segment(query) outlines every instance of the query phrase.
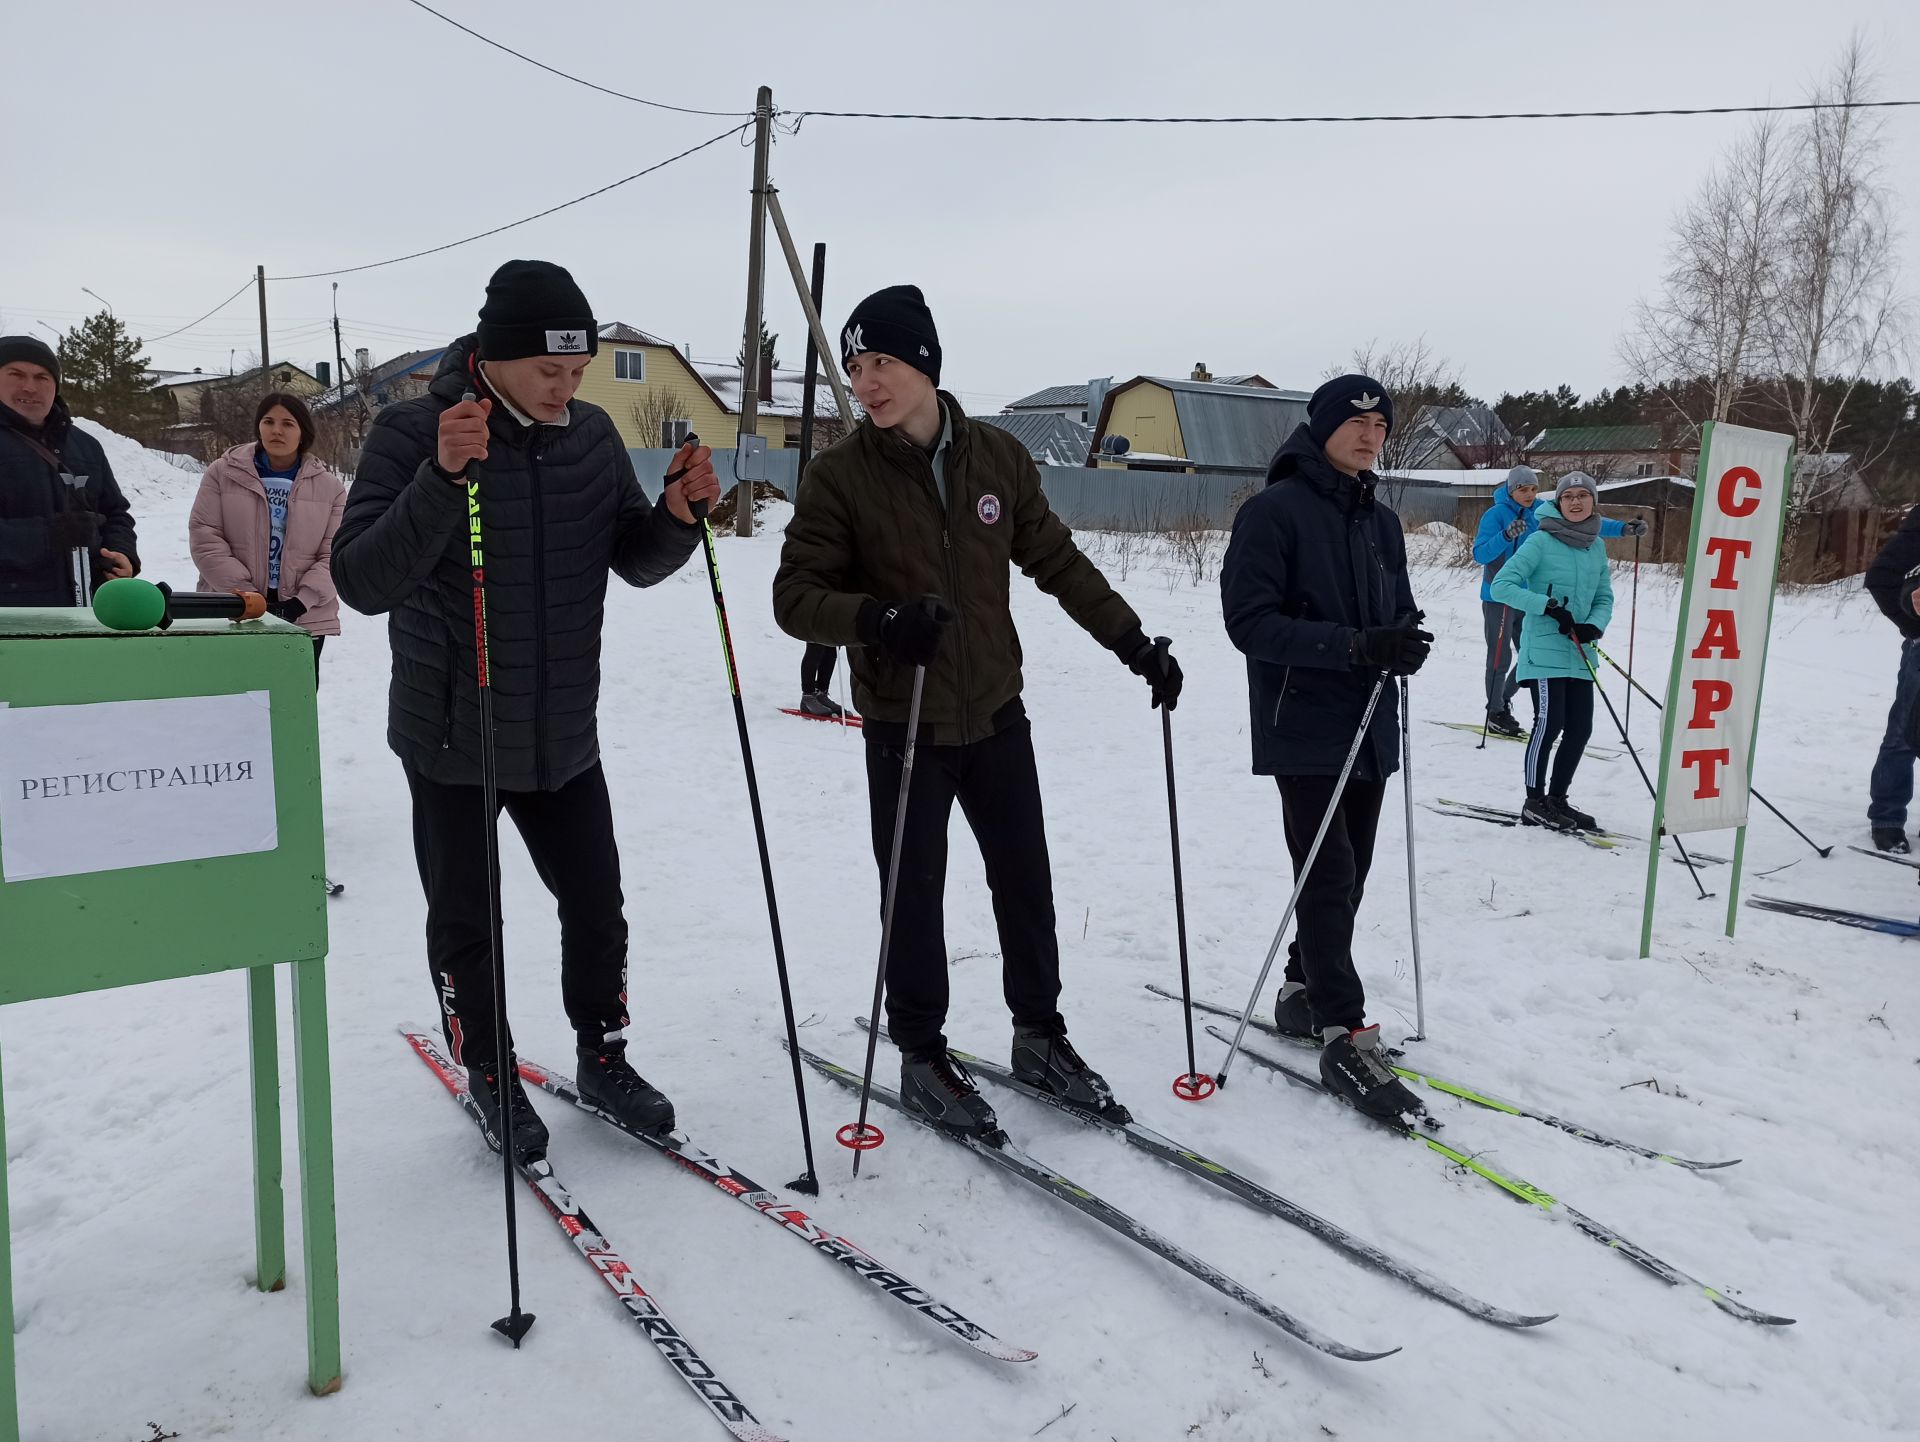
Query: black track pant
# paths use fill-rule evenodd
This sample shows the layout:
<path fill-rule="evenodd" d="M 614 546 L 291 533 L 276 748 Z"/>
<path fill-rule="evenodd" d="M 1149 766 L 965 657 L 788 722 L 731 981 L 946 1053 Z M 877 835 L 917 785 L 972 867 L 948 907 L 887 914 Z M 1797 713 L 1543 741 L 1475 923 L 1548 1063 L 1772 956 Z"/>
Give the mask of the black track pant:
<path fill-rule="evenodd" d="M 1594 683 L 1587 679 L 1557 677 L 1534 681 L 1537 714 L 1525 758 L 1525 780 L 1529 793 L 1565 797 L 1590 737 L 1594 712 Z"/>
<path fill-rule="evenodd" d="M 801 668 L 802 694 L 827 692 L 830 685 L 838 654 L 838 647 L 809 643 L 805 647 Z"/>
<path fill-rule="evenodd" d="M 1024 715 L 990 738 L 962 746 L 918 745 L 906 815 L 898 889 L 886 978 L 886 1013 L 892 1036 L 903 1052 L 946 1045 L 943 1029 L 949 998 L 944 912 L 949 817 L 956 799 L 979 845 L 991 894 L 1001 949 L 1004 997 L 1016 1024 L 1062 1028 L 1057 1008 L 1061 985 L 1050 868 L 1040 791 L 1028 721 Z M 905 743 L 869 736 L 866 753 L 873 846 L 880 873 L 883 907 Z"/>
<path fill-rule="evenodd" d="M 559 904 L 563 1003 L 581 1046 L 604 1050 L 617 1044 L 628 1021 L 625 988 L 628 937 L 608 792 L 602 768 L 597 764 L 554 792 L 500 792 L 500 804 L 519 832 L 540 877 Z M 427 903 L 426 943 L 430 969 L 453 1059 L 463 1064 L 492 1066 L 495 1053 L 483 800 L 481 787 L 436 784 L 408 770 L 416 858 Z"/>
<path fill-rule="evenodd" d="M 1355 1028 L 1365 1024 L 1365 995 L 1351 952 L 1356 917 L 1371 864 L 1386 783 L 1350 777 L 1295 910 L 1295 934 L 1288 951 L 1285 980 L 1304 982 L 1315 1027 L 1336 1026 Z M 1336 776 L 1278 777 L 1283 807 L 1285 837 L 1296 881 L 1333 794 Z"/>

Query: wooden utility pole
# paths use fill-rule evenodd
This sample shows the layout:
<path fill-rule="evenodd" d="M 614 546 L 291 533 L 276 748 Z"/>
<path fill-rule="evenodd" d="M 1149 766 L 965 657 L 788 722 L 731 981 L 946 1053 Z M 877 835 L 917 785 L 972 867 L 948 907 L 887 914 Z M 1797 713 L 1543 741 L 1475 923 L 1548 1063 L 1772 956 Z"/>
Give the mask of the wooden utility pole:
<path fill-rule="evenodd" d="M 772 100 L 770 87 L 763 86 L 758 89 L 755 116 L 754 168 L 749 246 L 749 266 L 742 360 L 742 389 L 739 431 L 735 453 L 736 476 L 749 438 L 757 436 L 764 277 L 764 240 L 771 133 Z M 737 485 L 735 535 L 745 537 L 753 533 L 753 483 L 750 478 Z"/>
<path fill-rule="evenodd" d="M 340 323 L 338 315 L 337 299 L 338 281 L 332 283 L 333 295 L 333 305 L 332 326 L 336 349 L 336 392 L 339 399 L 344 399 L 345 375 Z"/>
<path fill-rule="evenodd" d="M 776 192 L 769 192 L 767 198 L 768 208 L 783 249 L 809 328 L 810 340 L 818 349 L 844 424 L 850 431 L 855 423 L 851 403 L 842 380 L 834 348 L 828 339 L 819 315 L 818 304 L 807 283 Z"/>
<path fill-rule="evenodd" d="M 260 361 L 262 376 L 262 394 L 271 389 L 269 367 L 270 362 L 264 265 L 259 265 L 256 270 L 260 335 Z"/>
<path fill-rule="evenodd" d="M 799 443 L 799 471 L 796 482 L 802 479 L 812 455 L 815 420 L 814 410 L 817 391 L 818 345 L 810 327 L 805 353 L 801 425 Z M 816 243 L 813 250 L 810 297 L 816 313 L 822 302 L 826 251 L 824 243 Z"/>

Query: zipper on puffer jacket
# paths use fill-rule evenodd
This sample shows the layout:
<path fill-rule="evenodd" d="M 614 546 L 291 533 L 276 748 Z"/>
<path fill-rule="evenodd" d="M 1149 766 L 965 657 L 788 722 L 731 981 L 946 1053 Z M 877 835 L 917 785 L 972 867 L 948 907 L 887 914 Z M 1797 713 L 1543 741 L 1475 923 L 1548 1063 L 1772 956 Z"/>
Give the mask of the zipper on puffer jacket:
<path fill-rule="evenodd" d="M 1273 729 L 1277 729 L 1279 719 L 1290 682 L 1291 665 L 1284 669 L 1281 686 L 1275 703 L 1271 725 Z"/>
<path fill-rule="evenodd" d="M 543 427 L 535 426 L 528 436 L 528 452 L 531 489 L 534 598 L 534 757 L 537 789 L 544 791 L 549 789 L 548 751 L 547 747 L 546 606 L 544 560 L 544 515 L 540 469 L 544 446 Z"/>

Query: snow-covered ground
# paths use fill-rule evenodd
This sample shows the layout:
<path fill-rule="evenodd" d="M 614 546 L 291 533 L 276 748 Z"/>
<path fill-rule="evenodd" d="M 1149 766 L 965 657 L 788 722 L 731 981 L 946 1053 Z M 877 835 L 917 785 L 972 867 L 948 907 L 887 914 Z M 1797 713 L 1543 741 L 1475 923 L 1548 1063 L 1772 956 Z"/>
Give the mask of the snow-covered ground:
<path fill-rule="evenodd" d="M 1478 1324 L 1062 1116 L 998 1095 L 1002 1121 L 1032 1150 L 1298 1315 L 1351 1343 L 1405 1350 L 1366 1365 L 1316 1355 L 1196 1283 L 938 1139 L 897 1124 L 854 1182 L 830 1134 L 854 1109 L 830 1083 L 808 1082 L 825 1192 L 809 1209 L 999 1333 L 1042 1354 L 1022 1369 L 986 1362 L 591 1118 L 545 1103 L 557 1168 L 683 1331 L 769 1425 L 796 1439 L 1118 1439 L 1855 1438 L 1920 1432 L 1914 1124 L 1920 963 L 1901 941 L 1742 908 L 1737 941 L 1723 937 L 1725 866 L 1707 871 L 1711 902 L 1667 864 L 1654 957 L 1636 958 L 1645 856 L 1416 811 L 1430 1065 L 1629 1137 L 1740 1166 L 1699 1175 L 1434 1097 L 1452 1139 L 1796 1327 L 1748 1326 L 1443 1161 L 1242 1063 L 1229 1090 L 1198 1106 L 1168 1094 L 1184 1063 L 1178 1010 L 1142 985 L 1178 985 L 1158 722 L 1139 683 L 1031 587 L 1015 586 L 1056 876 L 1068 1015 L 1077 1041 L 1143 1119 L 1491 1301 L 1560 1319 L 1526 1334 Z M 331 871 L 348 889 L 328 910 L 346 1385 L 332 1398 L 306 1396 L 297 1224 L 288 1292 L 252 1291 L 244 983 L 234 974 L 4 1009 L 21 1414 L 36 1442 L 231 1439 L 703 1438 L 720 1435 L 525 1193 L 520 1214 L 525 1300 L 540 1322 L 517 1355 L 486 1327 L 506 1306 L 497 1162 L 392 1027 L 433 1017 L 401 774 L 384 743 L 386 628 L 349 614 L 320 689 Z M 776 1186 L 801 1167 L 752 832 L 705 579 L 697 563 L 652 591 L 615 590 L 601 716 L 633 921 L 634 1052 L 700 1142 Z M 879 929 L 858 736 L 777 714 L 796 694 L 799 651 L 768 614 L 778 535 L 720 545 L 805 1040 L 856 1067 Z M 1277 795 L 1249 773 L 1244 671 L 1218 624 L 1218 590 L 1113 537 L 1088 537 L 1152 631 L 1172 635 L 1189 679 L 1175 722 L 1195 988 L 1205 998 L 1243 999 L 1288 891 Z M 1780 598 L 1758 768 L 1765 792 L 1821 842 L 1864 842 L 1864 790 L 1898 656 L 1894 632 L 1852 585 Z M 1440 640 L 1414 690 L 1415 796 L 1517 803 L 1521 749 L 1426 723 L 1477 718 L 1482 655 L 1475 572 L 1443 565 L 1444 539 L 1423 540 L 1415 589 Z M 532 1058 L 568 1064 L 552 908 L 509 828 L 504 883 L 516 1032 Z M 1755 814 L 1747 889 L 1913 915 L 1913 875 L 1841 848 L 1823 862 L 1768 816 Z M 997 944 L 979 861 L 957 819 L 948 913 L 956 1045 L 1004 1055 Z M 1412 1030 L 1402 812 L 1392 792 L 1357 947 L 1376 1015 L 1394 1035 Z M 184 526 L 195 477 L 115 451 L 137 509 L 148 576 L 191 585 Z M 1650 804 L 1625 757 L 1583 766 L 1573 796 L 1618 830 L 1644 831 Z M 1649 570 L 1640 579 L 1637 654 L 1646 675 L 1663 674 L 1678 586 Z M 1654 739 L 1652 707 L 1634 704 L 1635 737 Z"/>

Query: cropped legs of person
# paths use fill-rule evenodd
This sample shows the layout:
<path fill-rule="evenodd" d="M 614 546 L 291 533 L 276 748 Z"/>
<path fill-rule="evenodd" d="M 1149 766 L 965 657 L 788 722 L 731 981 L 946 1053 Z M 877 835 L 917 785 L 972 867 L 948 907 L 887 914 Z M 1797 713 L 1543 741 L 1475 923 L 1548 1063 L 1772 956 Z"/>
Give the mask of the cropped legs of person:
<path fill-rule="evenodd" d="M 1297 1028 L 1307 1035 L 1335 1025 L 1350 1030 L 1365 1025 L 1365 993 L 1350 953 L 1356 917 L 1370 869 L 1386 783 L 1350 777 L 1294 911 L 1295 936 L 1289 947 L 1284 982 L 1303 984 L 1311 1026 Z M 1277 778 L 1283 805 L 1284 831 L 1296 884 L 1337 782 L 1336 776 L 1295 776 Z"/>

